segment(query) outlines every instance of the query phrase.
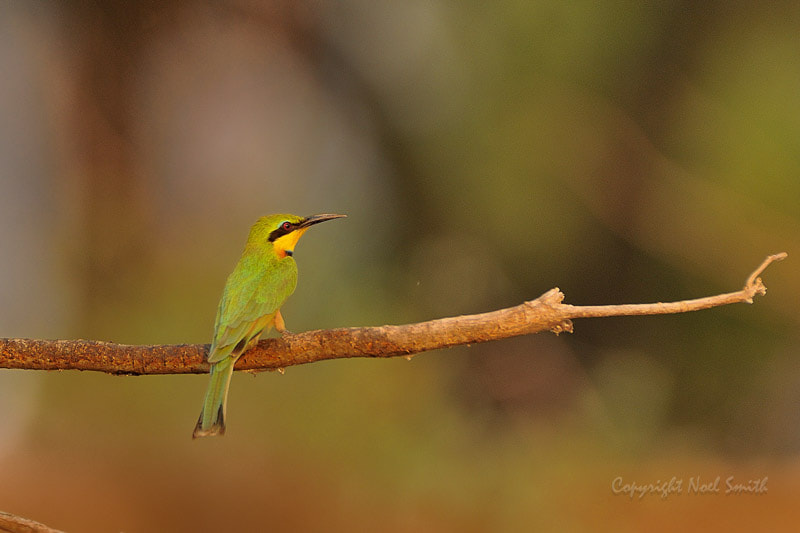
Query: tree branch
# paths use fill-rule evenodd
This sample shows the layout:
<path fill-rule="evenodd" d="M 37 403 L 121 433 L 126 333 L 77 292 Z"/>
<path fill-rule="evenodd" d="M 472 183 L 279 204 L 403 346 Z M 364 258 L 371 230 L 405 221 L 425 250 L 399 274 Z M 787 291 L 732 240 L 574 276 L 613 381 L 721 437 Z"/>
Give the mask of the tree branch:
<path fill-rule="evenodd" d="M 753 296 L 765 294 L 766 288 L 759 277 L 770 263 L 784 259 L 788 254 L 782 253 L 770 256 L 749 276 L 743 289 L 739 291 L 696 299 L 664 303 L 587 306 L 575 306 L 562 303 L 564 296 L 558 288 L 552 289 L 536 299 L 513 307 L 481 314 L 445 318 L 400 326 L 358 327 L 311 331 L 262 340 L 237 361 L 236 369 L 248 371 L 280 370 L 289 366 L 337 358 L 411 356 L 418 353 L 458 345 L 484 342 L 545 331 L 572 332 L 572 319 L 580 318 L 681 313 L 736 303 L 752 303 Z M 209 368 L 205 360 L 209 345 L 126 345 L 87 340 L 60 340 L 0 339 L 0 368 L 47 370 L 89 370 L 124 375 L 206 373 Z"/>
<path fill-rule="evenodd" d="M 17 533 L 63 533 L 62 531 L 54 529 L 35 521 L 8 513 L 0 511 L 0 532 Z"/>

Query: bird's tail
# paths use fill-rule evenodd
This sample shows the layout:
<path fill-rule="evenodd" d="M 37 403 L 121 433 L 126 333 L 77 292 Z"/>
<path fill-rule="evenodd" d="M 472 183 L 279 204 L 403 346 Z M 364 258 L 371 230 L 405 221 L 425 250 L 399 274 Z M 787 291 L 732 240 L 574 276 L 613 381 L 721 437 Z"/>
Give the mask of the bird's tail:
<path fill-rule="evenodd" d="M 211 366 L 210 379 L 202 410 L 193 433 L 193 438 L 225 434 L 225 416 L 227 396 L 235 362 L 231 356 Z"/>

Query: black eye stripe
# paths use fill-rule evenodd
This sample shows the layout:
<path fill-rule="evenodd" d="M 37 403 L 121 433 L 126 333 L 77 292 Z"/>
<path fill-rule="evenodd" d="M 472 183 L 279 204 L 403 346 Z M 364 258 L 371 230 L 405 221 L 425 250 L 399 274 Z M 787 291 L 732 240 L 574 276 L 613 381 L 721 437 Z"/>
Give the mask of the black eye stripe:
<path fill-rule="evenodd" d="M 268 239 L 270 243 L 284 235 L 288 234 L 294 230 L 294 225 L 288 221 L 284 221 L 279 227 L 271 232 Z"/>

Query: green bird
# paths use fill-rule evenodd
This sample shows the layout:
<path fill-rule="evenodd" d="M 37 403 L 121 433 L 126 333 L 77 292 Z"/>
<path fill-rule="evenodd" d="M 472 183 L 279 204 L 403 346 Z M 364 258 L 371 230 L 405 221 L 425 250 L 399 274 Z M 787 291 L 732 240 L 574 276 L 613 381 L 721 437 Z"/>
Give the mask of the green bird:
<path fill-rule="evenodd" d="M 314 224 L 347 216 L 336 214 L 320 214 L 307 217 L 301 217 L 289 214 L 277 214 L 262 217 L 252 226 L 242 256 L 227 280 L 217 311 L 214 336 L 207 360 L 211 364 L 209 384 L 201 413 L 193 433 L 193 438 L 224 434 L 227 395 L 235 363 L 243 353 L 256 344 L 261 335 L 273 327 L 282 334 L 286 333 L 285 323 L 279 310 L 295 289 L 297 281 L 297 267 L 293 255 L 294 248 L 305 231 Z"/>

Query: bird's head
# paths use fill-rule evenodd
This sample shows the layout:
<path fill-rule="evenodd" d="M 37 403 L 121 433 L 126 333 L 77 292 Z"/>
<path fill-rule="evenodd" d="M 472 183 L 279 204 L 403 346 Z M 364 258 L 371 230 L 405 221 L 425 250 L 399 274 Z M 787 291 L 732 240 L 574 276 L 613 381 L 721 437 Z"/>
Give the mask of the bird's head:
<path fill-rule="evenodd" d="M 252 228 L 247 243 L 266 242 L 271 243 L 277 255 L 281 258 L 292 255 L 296 244 L 305 231 L 314 224 L 338 218 L 346 217 L 346 215 L 336 214 L 321 214 L 304 217 L 288 214 L 276 214 L 261 217 Z"/>

